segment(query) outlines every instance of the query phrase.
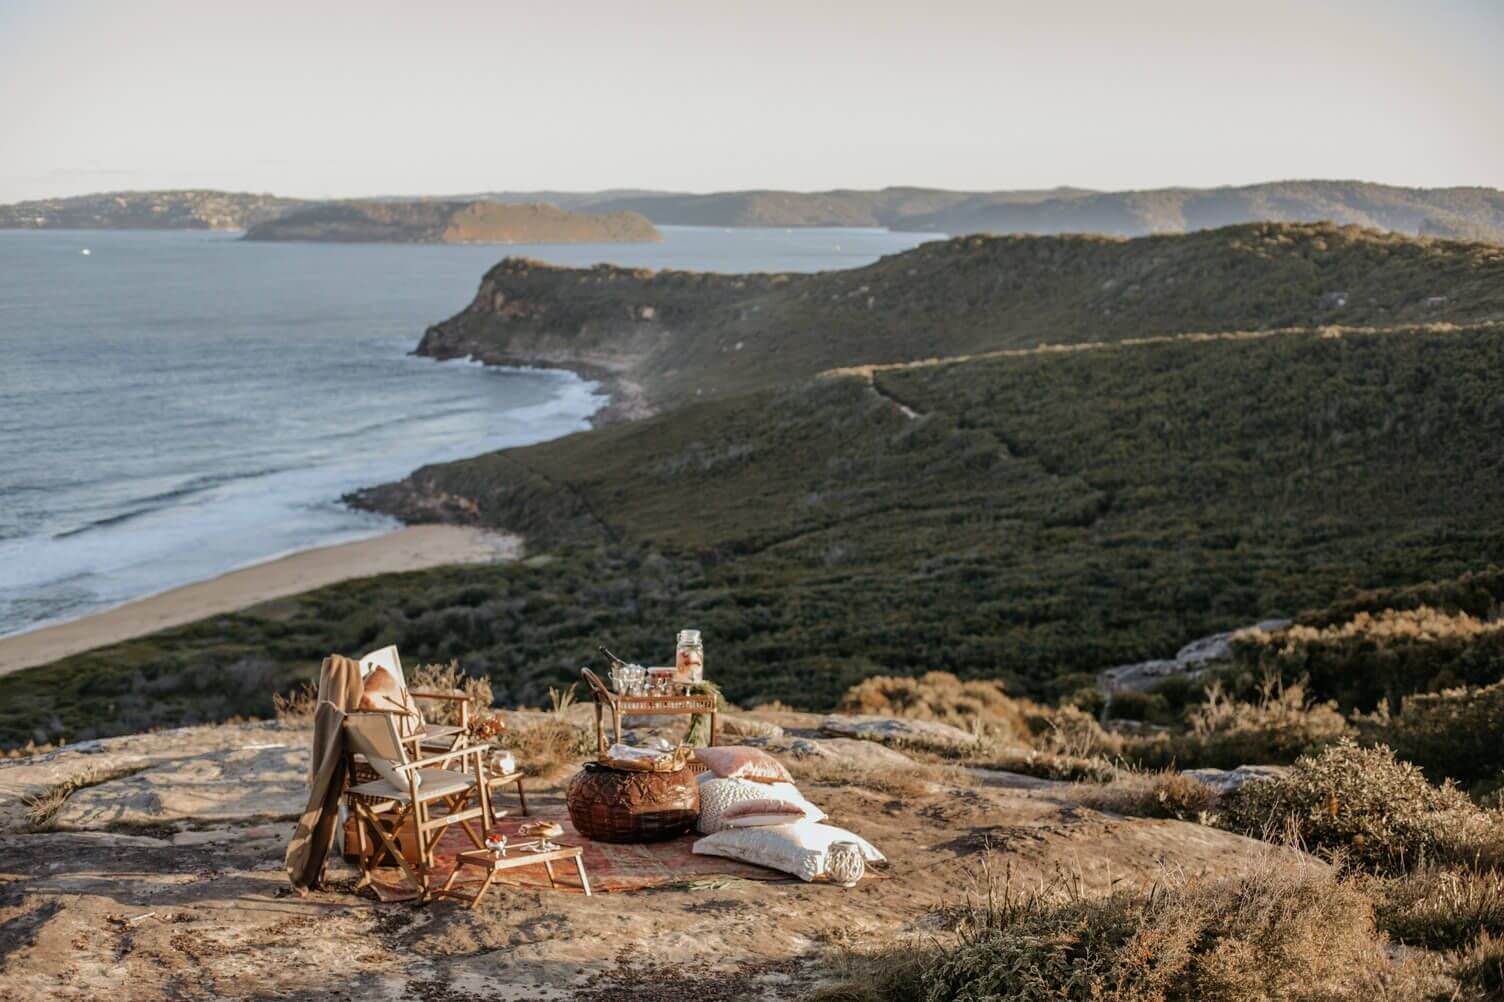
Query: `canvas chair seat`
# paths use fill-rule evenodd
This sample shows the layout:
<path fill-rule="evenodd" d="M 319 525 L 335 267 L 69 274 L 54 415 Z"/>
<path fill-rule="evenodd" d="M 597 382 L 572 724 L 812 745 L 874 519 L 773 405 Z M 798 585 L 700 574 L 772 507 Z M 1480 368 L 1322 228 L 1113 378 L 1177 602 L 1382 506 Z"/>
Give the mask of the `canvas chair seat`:
<path fill-rule="evenodd" d="M 472 789 L 477 779 L 471 774 L 438 768 L 418 769 L 420 799 L 427 800 L 451 796 Z M 378 779 L 349 788 L 349 793 L 369 798 L 380 798 L 406 803 L 412 799 L 407 787 L 400 788 L 385 779 Z"/>
<path fill-rule="evenodd" d="M 464 729 L 458 726 L 424 723 L 419 732 L 419 736 L 423 743 L 450 742 L 456 737 L 463 733 Z"/>

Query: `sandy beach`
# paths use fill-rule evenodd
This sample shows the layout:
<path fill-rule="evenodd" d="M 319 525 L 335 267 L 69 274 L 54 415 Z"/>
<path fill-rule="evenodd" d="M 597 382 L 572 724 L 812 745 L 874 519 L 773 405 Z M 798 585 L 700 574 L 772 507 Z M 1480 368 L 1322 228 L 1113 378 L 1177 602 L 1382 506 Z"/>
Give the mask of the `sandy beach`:
<path fill-rule="evenodd" d="M 0 639 L 0 675 L 91 649 L 352 578 L 453 564 L 493 562 L 516 559 L 521 553 L 521 538 L 468 527 L 430 525 L 403 528 L 371 539 L 306 550 L 132 602 L 96 614 Z"/>

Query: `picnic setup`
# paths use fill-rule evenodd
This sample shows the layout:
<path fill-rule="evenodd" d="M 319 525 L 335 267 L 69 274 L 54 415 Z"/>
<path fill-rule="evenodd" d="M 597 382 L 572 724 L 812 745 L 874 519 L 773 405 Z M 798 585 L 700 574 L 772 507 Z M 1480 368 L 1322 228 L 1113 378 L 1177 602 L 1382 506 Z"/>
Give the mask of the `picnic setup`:
<path fill-rule="evenodd" d="M 505 725 L 462 692 L 408 687 L 397 647 L 382 648 L 357 659 L 331 654 L 320 666 L 307 804 L 286 850 L 286 869 L 299 894 L 323 886 L 330 854 L 337 849 L 360 873 L 354 890 L 382 901 L 451 902 L 477 909 L 504 886 L 586 895 L 628 892 L 679 880 L 718 877 L 771 881 L 795 879 L 852 888 L 886 859 L 874 846 L 852 832 L 829 823 L 826 813 L 805 798 L 780 760 L 756 746 L 719 744 L 719 693 L 703 676 L 703 644 L 698 630 L 679 632 L 674 666 L 643 668 L 601 649 L 609 664 L 604 676 L 584 667 L 580 676 L 594 703 L 594 759 L 583 762 L 564 785 L 563 803 L 528 804 L 525 768 L 504 739 Z M 660 734 L 628 743 L 632 724 L 655 725 Z M 682 739 L 662 738 L 665 722 L 675 734 L 674 716 L 689 719 Z"/>

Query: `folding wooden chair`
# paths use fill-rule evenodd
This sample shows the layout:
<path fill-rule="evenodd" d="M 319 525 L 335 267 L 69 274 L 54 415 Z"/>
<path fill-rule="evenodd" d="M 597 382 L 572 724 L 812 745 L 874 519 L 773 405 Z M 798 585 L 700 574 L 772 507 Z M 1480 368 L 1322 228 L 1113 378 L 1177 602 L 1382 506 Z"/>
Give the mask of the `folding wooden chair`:
<path fill-rule="evenodd" d="M 457 749 L 467 743 L 472 699 L 464 693 L 455 691 L 421 690 L 410 689 L 407 684 L 396 645 L 392 645 L 367 654 L 359 660 L 363 679 L 377 668 L 384 668 L 391 674 L 414 701 L 411 705 L 418 713 L 419 726 L 417 732 L 419 751 L 426 753 L 435 753 Z M 417 700 L 455 702 L 459 704 L 460 722 L 458 726 L 432 724 L 423 719 Z"/>
<path fill-rule="evenodd" d="M 358 859 L 362 871 L 361 888 L 371 882 L 372 871 L 389 859 L 396 863 L 414 889 L 414 897 L 425 901 L 431 893 L 430 878 L 434 865 L 434 849 L 444 832 L 458 823 L 476 848 L 484 849 L 484 837 L 494 822 L 484 761 L 489 748 L 483 745 L 448 750 L 424 759 L 408 752 L 413 740 L 400 737 L 397 714 L 370 711 L 347 713 L 344 726 L 348 750 L 360 754 L 380 778 L 350 787 L 348 800 L 357 819 Z M 407 858 L 397 840 L 407 825 L 411 825 L 414 861 Z M 462 766 L 471 762 L 468 772 L 446 768 L 455 762 Z"/>

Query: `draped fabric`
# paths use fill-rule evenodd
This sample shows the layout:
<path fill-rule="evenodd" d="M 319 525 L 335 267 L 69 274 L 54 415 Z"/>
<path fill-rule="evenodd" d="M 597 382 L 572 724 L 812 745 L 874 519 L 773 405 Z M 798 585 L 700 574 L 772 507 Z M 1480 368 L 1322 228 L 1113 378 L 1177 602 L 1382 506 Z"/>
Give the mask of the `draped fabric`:
<path fill-rule="evenodd" d="M 346 760 L 343 733 L 344 716 L 358 707 L 363 692 L 360 665 L 356 660 L 332 654 L 325 659 L 321 667 L 310 764 L 308 801 L 287 847 L 285 862 L 291 885 L 301 894 L 318 887 L 323 879 L 326 860 L 339 824 L 339 802 L 345 786 Z"/>

